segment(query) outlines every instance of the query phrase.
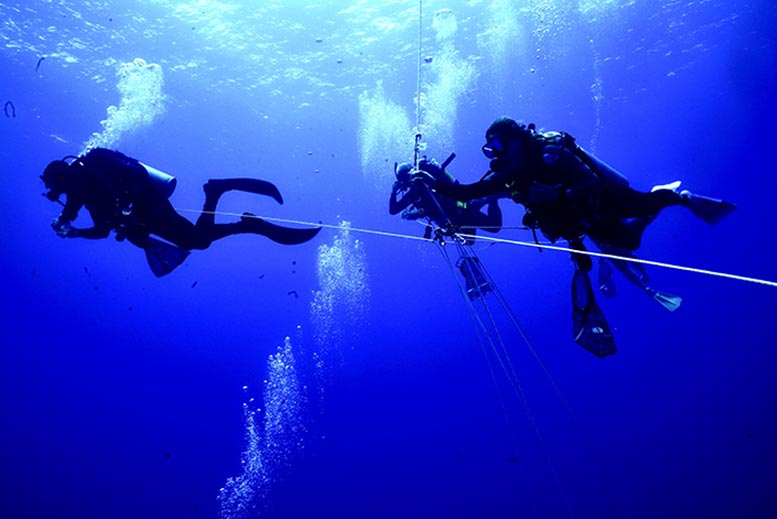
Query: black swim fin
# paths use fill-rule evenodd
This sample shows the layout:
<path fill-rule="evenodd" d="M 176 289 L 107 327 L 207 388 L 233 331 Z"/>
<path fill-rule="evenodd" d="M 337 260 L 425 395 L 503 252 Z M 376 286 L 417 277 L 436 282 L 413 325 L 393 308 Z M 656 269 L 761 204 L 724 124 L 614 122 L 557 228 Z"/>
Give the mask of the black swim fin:
<path fill-rule="evenodd" d="M 596 302 L 588 273 L 576 268 L 573 278 L 572 285 L 573 319 L 573 334 L 575 342 L 598 357 L 602 358 L 616 353 L 616 347 L 613 335 L 601 309 Z"/>
<path fill-rule="evenodd" d="M 267 237 L 277 243 L 285 245 L 294 245 L 304 243 L 314 238 L 320 232 L 321 227 L 297 229 L 280 226 L 266 221 L 250 213 L 244 213 L 241 217 L 240 225 L 243 225 L 243 232 L 262 235 Z"/>
<path fill-rule="evenodd" d="M 149 266 L 156 277 L 161 277 L 168 274 L 181 264 L 189 256 L 190 252 L 173 245 L 148 236 L 144 249 Z"/>
<path fill-rule="evenodd" d="M 694 194 L 684 189 L 680 194 L 685 200 L 684 204 L 698 217 L 710 225 L 714 225 L 718 223 L 725 217 L 737 208 L 735 204 L 718 199 Z"/>
<path fill-rule="evenodd" d="M 226 179 L 210 179 L 203 187 L 207 195 L 219 197 L 226 191 L 234 190 L 263 195 L 271 197 L 280 204 L 283 204 L 283 198 L 277 187 L 273 184 L 269 182 L 252 178 L 230 178 Z"/>

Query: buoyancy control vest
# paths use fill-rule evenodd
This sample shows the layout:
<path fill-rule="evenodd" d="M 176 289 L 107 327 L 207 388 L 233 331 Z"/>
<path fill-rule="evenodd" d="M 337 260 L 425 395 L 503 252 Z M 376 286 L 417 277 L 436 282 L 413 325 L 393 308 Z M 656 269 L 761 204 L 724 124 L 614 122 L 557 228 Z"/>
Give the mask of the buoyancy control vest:
<path fill-rule="evenodd" d="M 548 163 L 560 154 L 563 149 L 570 151 L 598 177 L 605 181 L 611 182 L 625 186 L 629 185 L 628 179 L 617 170 L 577 144 L 573 136 L 565 132 L 548 131 L 550 132 L 534 133 L 532 136 L 532 145 L 542 149 L 543 162 Z"/>
<path fill-rule="evenodd" d="M 100 176 L 117 198 L 132 198 L 136 195 L 150 191 L 169 199 L 175 189 L 177 181 L 174 177 L 141 162 L 120 152 L 103 148 L 95 148 L 77 160 Z"/>

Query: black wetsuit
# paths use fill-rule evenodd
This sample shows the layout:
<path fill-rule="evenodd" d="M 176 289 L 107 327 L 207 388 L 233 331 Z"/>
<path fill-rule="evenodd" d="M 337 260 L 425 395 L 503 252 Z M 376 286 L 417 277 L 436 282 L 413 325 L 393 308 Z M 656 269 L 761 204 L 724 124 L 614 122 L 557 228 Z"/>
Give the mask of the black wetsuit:
<path fill-rule="evenodd" d="M 473 199 L 507 192 L 527 209 L 525 224 L 539 229 L 550 239 L 554 241 L 560 238 L 573 241 L 584 235 L 630 250 L 638 249 L 643 229 L 663 208 L 682 203 L 682 198 L 671 190 L 659 190 L 647 193 L 636 191 L 626 185 L 598 176 L 570 150 L 560 146 L 548 146 L 537 140 L 528 151 L 525 164 L 521 169 L 494 173 L 482 181 L 467 185 L 434 184 L 435 190 L 447 196 L 461 200 Z M 538 186 L 555 191 L 557 196 L 550 201 L 537 200 L 531 190 Z"/>
<path fill-rule="evenodd" d="M 216 224 L 214 215 L 219 198 L 226 191 L 237 190 L 270 196 L 282 204 L 282 197 L 275 186 L 262 180 L 247 178 L 212 180 L 205 186 L 206 198 L 202 213 L 195 224 L 178 213 L 168 199 L 168 194 L 152 181 L 147 169 L 135 159 L 116 151 L 99 148 L 92 150 L 72 164 L 68 173 L 67 201 L 60 217 L 61 224 L 73 222 L 82 206 L 87 208 L 94 223 L 94 228 L 79 230 L 78 236 L 86 238 L 104 238 L 113 230 L 140 248 L 147 248 L 149 235 L 156 235 L 186 250 L 207 249 L 213 241 L 236 234 L 248 233 L 264 235 L 276 242 L 284 244 L 302 243 L 312 238 L 321 229 L 292 229 L 275 225 L 253 217 L 245 217 L 234 223 Z"/>

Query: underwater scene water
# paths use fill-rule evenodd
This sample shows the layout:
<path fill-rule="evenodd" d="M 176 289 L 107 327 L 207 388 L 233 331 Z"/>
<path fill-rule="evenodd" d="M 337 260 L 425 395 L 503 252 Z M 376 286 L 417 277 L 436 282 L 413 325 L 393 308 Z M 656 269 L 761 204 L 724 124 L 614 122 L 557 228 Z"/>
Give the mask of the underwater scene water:
<path fill-rule="evenodd" d="M 298 518 L 777 518 L 777 269 L 773 245 L 777 81 L 776 8 L 767 1 L 529 0 L 111 1 L 29 0 L 0 2 L 0 136 L 3 289 L 0 391 L 0 517 L 9 519 Z M 500 201 L 505 227 L 470 246 L 489 279 L 489 294 L 469 299 L 457 262 L 462 249 L 455 239 L 423 240 L 425 226 L 387 212 L 396 163 L 413 162 L 414 151 L 441 161 L 457 153 L 447 169 L 463 183 L 477 182 L 490 166 L 481 149 L 488 124 L 503 115 L 574 135 L 578 143 L 615 167 L 640 191 L 679 179 L 691 191 L 736 202 L 738 209 L 710 227 L 681 206 L 666 208 L 645 232 L 638 257 L 670 266 L 647 265 L 651 287 L 682 298 L 681 307 L 671 312 L 615 270 L 615 297 L 595 293 L 619 352 L 601 359 L 574 343 L 570 289 L 574 268 L 568 251 L 556 250 L 522 226 L 523 208 L 508 198 Z M 312 241 L 287 247 L 255 235 L 232 236 L 194 252 L 168 276 L 154 277 L 141 249 L 117 239 L 62 239 L 50 226 L 63 208 L 44 197 L 40 176 L 48 162 L 97 147 L 116 149 L 178 179 L 170 203 L 193 222 L 202 208 L 204 183 L 213 178 L 252 177 L 275 183 L 285 203 L 251 193 L 229 192 L 218 205 L 217 222 L 231 222 L 245 211 L 293 227 L 324 226 Z M 73 225 L 90 227 L 85 209 Z"/>

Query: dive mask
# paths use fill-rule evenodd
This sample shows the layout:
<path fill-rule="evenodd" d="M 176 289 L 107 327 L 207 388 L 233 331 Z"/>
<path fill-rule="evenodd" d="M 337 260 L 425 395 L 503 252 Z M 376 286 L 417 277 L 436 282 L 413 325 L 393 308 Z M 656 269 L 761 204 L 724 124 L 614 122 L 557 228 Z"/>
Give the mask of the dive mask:
<path fill-rule="evenodd" d="M 498 158 L 502 156 L 506 153 L 507 149 L 507 143 L 503 139 L 496 137 L 489 139 L 487 143 L 482 146 L 482 151 L 486 158 L 493 159 Z"/>

